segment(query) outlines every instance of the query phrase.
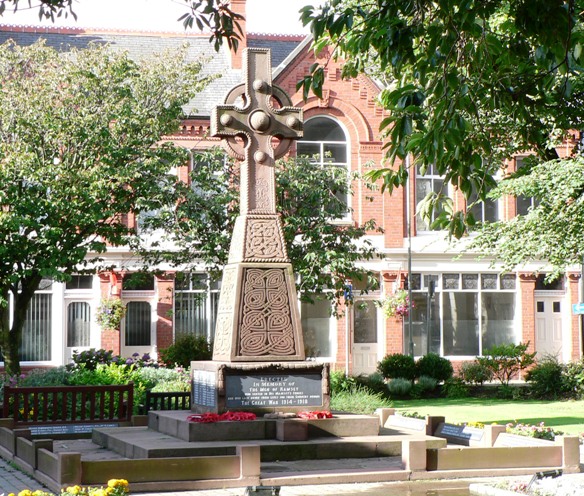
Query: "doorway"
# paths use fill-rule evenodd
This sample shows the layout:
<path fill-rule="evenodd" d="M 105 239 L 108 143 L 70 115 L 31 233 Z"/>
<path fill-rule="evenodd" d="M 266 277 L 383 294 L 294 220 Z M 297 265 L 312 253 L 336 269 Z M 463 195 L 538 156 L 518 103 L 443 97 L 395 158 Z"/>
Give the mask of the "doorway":
<path fill-rule="evenodd" d="M 538 358 L 542 358 L 548 356 L 552 356 L 560 360 L 562 359 L 562 316 L 564 301 L 563 295 L 548 295 L 544 296 L 535 294 L 535 348 Z"/>
<path fill-rule="evenodd" d="M 153 306 L 151 301 L 138 300 L 132 301 L 125 301 L 126 307 L 126 313 L 121 325 L 121 353 L 122 357 L 128 358 L 137 353 L 141 356 L 147 353 L 154 358 L 153 355 L 156 348 L 155 317 L 153 314 Z"/>
<path fill-rule="evenodd" d="M 374 300 L 356 299 L 353 306 L 353 326 L 354 330 L 353 335 L 352 351 L 353 359 L 353 375 L 370 374 L 374 373 L 377 369 L 377 365 L 379 360 L 378 353 L 378 309 Z"/>

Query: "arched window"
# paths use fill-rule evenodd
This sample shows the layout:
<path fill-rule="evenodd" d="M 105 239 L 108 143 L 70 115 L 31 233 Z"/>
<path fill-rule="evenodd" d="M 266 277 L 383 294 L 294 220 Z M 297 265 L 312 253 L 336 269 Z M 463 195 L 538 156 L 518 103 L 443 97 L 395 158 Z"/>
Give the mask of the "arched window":
<path fill-rule="evenodd" d="M 335 120 L 325 117 L 315 117 L 305 122 L 303 139 L 297 142 L 297 156 L 307 156 L 313 163 L 318 164 L 323 167 L 337 167 L 342 168 L 349 181 L 348 142 L 345 133 L 341 126 Z M 335 194 L 336 198 L 348 208 L 349 195 L 345 192 Z"/>

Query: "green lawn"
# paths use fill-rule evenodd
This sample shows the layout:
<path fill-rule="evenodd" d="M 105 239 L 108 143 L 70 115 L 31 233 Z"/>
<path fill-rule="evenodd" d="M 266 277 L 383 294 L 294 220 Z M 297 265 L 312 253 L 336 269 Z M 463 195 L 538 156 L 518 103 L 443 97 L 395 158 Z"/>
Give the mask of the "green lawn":
<path fill-rule="evenodd" d="M 447 422 L 455 423 L 472 422 L 505 424 L 509 422 L 518 422 L 532 424 L 538 424 L 543 421 L 545 425 L 569 434 L 579 434 L 584 433 L 584 401 L 513 401 L 479 398 L 451 399 L 439 398 L 441 399 L 397 400 L 392 401 L 394 407 L 399 411 L 415 412 L 421 415 L 435 415 L 444 416 Z"/>

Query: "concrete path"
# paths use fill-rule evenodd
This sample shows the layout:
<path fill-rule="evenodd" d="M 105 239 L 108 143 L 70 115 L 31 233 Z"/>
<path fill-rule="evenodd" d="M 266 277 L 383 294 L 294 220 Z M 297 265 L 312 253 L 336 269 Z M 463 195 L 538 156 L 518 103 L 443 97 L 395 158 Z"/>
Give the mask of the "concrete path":
<path fill-rule="evenodd" d="M 18 492 L 28 488 L 32 491 L 40 489 L 41 490 L 47 490 L 44 486 L 28 475 L 13 467 L 7 462 L 0 458 L 0 496 L 3 494 L 7 495 L 10 493 L 18 494 Z"/>

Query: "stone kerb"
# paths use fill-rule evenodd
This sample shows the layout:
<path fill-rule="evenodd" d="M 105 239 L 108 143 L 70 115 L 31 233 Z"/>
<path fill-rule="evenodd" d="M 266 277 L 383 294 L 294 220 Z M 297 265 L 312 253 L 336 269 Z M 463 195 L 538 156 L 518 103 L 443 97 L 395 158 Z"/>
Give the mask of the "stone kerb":
<path fill-rule="evenodd" d="M 38 465 L 38 451 L 41 449 L 45 449 L 49 451 L 53 451 L 53 440 L 49 439 L 36 439 L 30 440 L 23 437 L 18 437 L 16 440 L 16 453 L 13 461 L 17 466 L 26 472 L 33 473 L 36 469 Z"/>
<path fill-rule="evenodd" d="M 433 436 L 439 425 L 443 424 L 445 419 L 441 416 L 425 416 L 424 418 L 412 417 L 396 414 L 395 409 L 391 408 L 381 408 L 375 412 L 379 419 L 381 427 L 395 430 L 408 432 L 411 431 L 426 435 Z"/>
<path fill-rule="evenodd" d="M 63 486 L 82 484 L 82 466 L 80 453 L 53 453 L 45 449 L 39 449 L 37 456 L 37 470 L 34 471 L 34 477 L 52 491 L 59 492 Z"/>

